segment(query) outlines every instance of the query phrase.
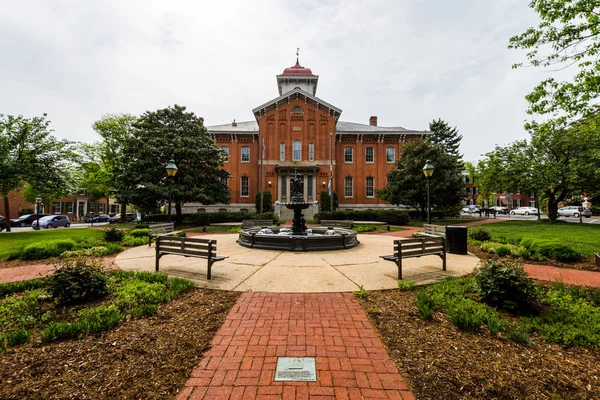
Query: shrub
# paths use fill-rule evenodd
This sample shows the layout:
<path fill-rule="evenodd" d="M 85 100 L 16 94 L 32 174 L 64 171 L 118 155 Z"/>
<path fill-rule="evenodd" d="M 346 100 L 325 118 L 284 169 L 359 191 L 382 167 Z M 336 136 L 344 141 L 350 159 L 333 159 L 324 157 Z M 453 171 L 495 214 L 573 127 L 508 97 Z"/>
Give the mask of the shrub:
<path fill-rule="evenodd" d="M 495 310 L 488 310 L 484 317 L 484 321 L 488 328 L 492 337 L 496 337 L 499 332 L 504 330 L 506 326 L 505 320 L 501 318 Z"/>
<path fill-rule="evenodd" d="M 68 239 L 63 240 L 33 243 L 25 246 L 20 255 L 20 258 L 24 260 L 35 260 L 56 257 L 67 251 L 72 250 L 76 245 L 75 241 Z"/>
<path fill-rule="evenodd" d="M 121 252 L 123 249 L 122 247 L 114 243 L 108 243 L 104 246 L 97 246 L 89 248 L 65 252 L 60 256 L 69 258 L 86 257 L 101 257 Z"/>
<path fill-rule="evenodd" d="M 22 328 L 18 328 L 13 331 L 0 334 L 0 349 L 6 350 L 7 347 L 12 347 L 20 345 L 28 342 L 31 336 L 31 332 L 26 329 Z"/>
<path fill-rule="evenodd" d="M 535 306 L 536 298 L 536 289 L 533 280 L 527 277 L 527 274 L 522 267 L 516 262 L 504 259 L 500 261 L 489 260 L 481 265 L 476 271 L 475 275 L 476 285 L 476 290 L 482 300 L 489 304 L 510 310 L 530 310 Z"/>
<path fill-rule="evenodd" d="M 80 312 L 76 321 L 72 323 L 66 322 L 52 322 L 41 334 L 41 341 L 44 343 L 56 341 L 72 339 L 80 337 L 85 334 L 101 332 L 109 330 L 118 324 L 125 317 L 114 304 L 109 306 L 101 306 L 90 309 L 85 309 Z"/>
<path fill-rule="evenodd" d="M 431 320 L 433 317 L 434 306 L 434 302 L 430 295 L 425 291 L 418 291 L 416 294 L 416 304 L 419 311 L 422 317 L 427 320 Z"/>
<path fill-rule="evenodd" d="M 12 294 L 31 290 L 44 287 L 47 283 L 46 280 L 40 279 L 35 279 L 31 280 L 17 282 L 12 282 L 4 283 L 0 284 L 0 299 Z"/>
<path fill-rule="evenodd" d="M 115 292 L 116 297 L 115 304 L 121 310 L 128 313 L 134 318 L 138 318 L 144 315 L 153 314 L 157 311 L 158 305 L 168 302 L 169 297 L 166 293 L 166 286 L 161 283 L 151 283 L 136 279 L 132 279 L 123 282 L 117 288 Z"/>
<path fill-rule="evenodd" d="M 124 233 L 123 231 L 115 227 L 111 227 L 107 229 L 106 229 L 104 233 L 104 238 L 106 242 L 119 242 L 123 239 Z"/>
<path fill-rule="evenodd" d="M 410 290 L 415 286 L 415 282 L 413 281 L 409 281 L 399 280 L 398 282 L 398 286 L 399 290 L 404 291 Z"/>
<path fill-rule="evenodd" d="M 600 346 L 600 336 L 598 330 L 600 323 L 600 309 L 586 302 L 584 297 L 576 298 L 566 291 L 560 290 L 549 290 L 546 294 L 542 301 L 550 310 L 541 316 L 537 317 L 531 319 L 530 323 L 545 340 L 566 345 L 579 345 L 592 346 L 596 347 Z"/>
<path fill-rule="evenodd" d="M 148 245 L 148 240 L 142 237 L 134 237 L 129 235 L 125 235 L 125 236 L 121 243 L 123 246 L 132 247 L 144 245 Z"/>
<path fill-rule="evenodd" d="M 137 229 L 130 231 L 128 234 L 129 236 L 137 238 L 144 237 L 148 237 L 149 235 L 149 229 Z"/>
<path fill-rule="evenodd" d="M 76 301 L 91 300 L 101 297 L 107 293 L 107 287 L 106 274 L 103 267 L 94 260 L 89 261 L 82 257 L 75 259 L 64 258 L 54 273 L 48 277 L 49 290 L 51 294 L 52 298 L 63 304 Z"/>
<path fill-rule="evenodd" d="M 563 243 L 552 240 L 535 239 L 527 237 L 521 239 L 520 246 L 529 250 L 530 257 L 536 259 L 552 259 L 565 262 L 577 261 L 580 257 L 580 254 L 569 246 Z"/>
<path fill-rule="evenodd" d="M 175 298 L 184 293 L 194 288 L 194 283 L 186 279 L 183 279 L 175 277 L 169 280 L 169 286 L 171 298 Z"/>
<path fill-rule="evenodd" d="M 378 230 L 376 229 L 378 228 L 372 225 L 358 225 L 353 228 L 354 231 L 358 233 L 366 232 L 370 232 Z"/>
<path fill-rule="evenodd" d="M 449 318 L 457 328 L 467 331 L 474 331 L 478 330 L 483 322 L 485 314 L 485 308 L 469 299 L 462 298 L 458 298 L 450 304 L 448 311 Z"/>
<path fill-rule="evenodd" d="M 489 232 L 486 230 L 482 228 L 476 228 L 474 229 L 469 231 L 469 238 L 480 241 L 487 241 L 491 240 L 491 236 Z"/>

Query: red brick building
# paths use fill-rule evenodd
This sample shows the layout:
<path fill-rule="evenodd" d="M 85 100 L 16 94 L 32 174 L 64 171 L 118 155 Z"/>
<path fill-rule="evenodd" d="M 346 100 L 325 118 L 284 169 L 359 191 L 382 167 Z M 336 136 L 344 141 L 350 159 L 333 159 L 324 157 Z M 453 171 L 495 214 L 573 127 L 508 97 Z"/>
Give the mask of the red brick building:
<path fill-rule="evenodd" d="M 254 211 L 256 193 L 262 189 L 270 191 L 274 202 L 290 202 L 290 178 L 297 172 L 303 176 L 305 201 L 319 202 L 320 192 L 328 190 L 331 167 L 332 173 L 332 190 L 338 193 L 339 209 L 370 209 L 390 207 L 389 203 L 378 198 L 374 192 L 386 186 L 386 175 L 393 167 L 402 150 L 403 144 L 411 140 L 421 140 L 432 132 L 411 130 L 400 127 L 379 127 L 376 116 L 371 117 L 368 124 L 363 124 L 340 121 L 342 110 L 316 96 L 319 76 L 312 73 L 311 69 L 300 66 L 298 59 L 295 65 L 285 69 L 281 75 L 277 75 L 278 96 L 254 108 L 255 120 L 207 127 L 213 141 L 229 155 L 225 167 L 233 175 L 227 182 L 233 196 L 229 204 L 210 207 L 188 204 L 185 211 L 209 210 Z M 317 205 L 307 211 L 307 218 L 319 209 Z"/>

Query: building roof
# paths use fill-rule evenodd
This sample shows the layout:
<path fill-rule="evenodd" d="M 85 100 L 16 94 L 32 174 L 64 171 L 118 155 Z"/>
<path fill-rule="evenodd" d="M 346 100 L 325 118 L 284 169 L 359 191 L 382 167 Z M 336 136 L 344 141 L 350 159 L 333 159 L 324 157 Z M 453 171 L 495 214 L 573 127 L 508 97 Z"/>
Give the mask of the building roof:
<path fill-rule="evenodd" d="M 391 127 L 375 126 L 350 122 L 338 121 L 336 125 L 336 133 L 343 134 L 411 134 L 426 135 L 432 133 L 428 131 L 421 131 L 409 130 L 402 127 Z M 231 134 L 258 133 L 259 129 L 258 121 L 245 121 L 243 122 L 236 122 L 235 127 L 232 123 L 228 124 L 209 126 L 206 127 L 210 134 L 215 134 L 222 133 Z"/>
<path fill-rule="evenodd" d="M 332 110 L 338 113 L 338 117 L 342 112 L 342 110 L 332 105 L 309 93 L 299 88 L 294 89 L 289 91 L 253 109 L 252 111 L 255 115 L 265 109 L 275 105 L 291 96 L 296 95 L 303 96 L 311 100 L 316 103 Z"/>
<path fill-rule="evenodd" d="M 281 75 L 282 76 L 315 76 L 309 68 L 302 67 L 299 63 L 298 57 L 294 66 L 285 69 Z"/>

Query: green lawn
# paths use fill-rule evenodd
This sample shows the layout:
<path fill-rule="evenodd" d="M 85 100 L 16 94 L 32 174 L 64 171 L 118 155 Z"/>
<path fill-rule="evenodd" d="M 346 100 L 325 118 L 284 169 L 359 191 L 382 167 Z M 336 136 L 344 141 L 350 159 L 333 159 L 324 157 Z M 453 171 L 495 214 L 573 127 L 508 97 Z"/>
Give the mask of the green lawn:
<path fill-rule="evenodd" d="M 0 233 L 0 258 L 5 259 L 15 248 L 20 248 L 32 243 L 37 243 L 45 241 L 51 241 L 63 239 L 71 239 L 76 240 L 80 238 L 91 238 L 104 239 L 104 230 L 98 229 L 87 229 L 79 228 L 75 229 L 69 228 L 61 228 L 57 229 L 35 231 L 35 230 L 20 232 Z"/>
<path fill-rule="evenodd" d="M 596 252 L 600 252 L 600 224 L 585 224 L 558 222 L 559 223 L 550 223 L 547 221 L 508 221 L 481 226 L 492 235 L 492 240 L 501 237 L 505 237 L 512 241 L 516 241 L 523 237 L 530 237 L 542 239 L 554 239 L 570 246 L 575 250 L 584 255 L 591 256 Z"/>

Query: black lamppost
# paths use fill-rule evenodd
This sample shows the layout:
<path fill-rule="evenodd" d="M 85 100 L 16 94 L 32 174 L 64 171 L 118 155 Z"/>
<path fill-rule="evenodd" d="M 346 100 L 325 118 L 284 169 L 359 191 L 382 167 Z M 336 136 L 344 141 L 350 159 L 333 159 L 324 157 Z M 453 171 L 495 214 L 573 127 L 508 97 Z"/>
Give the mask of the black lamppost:
<path fill-rule="evenodd" d="M 35 198 L 36 208 L 36 219 L 39 229 L 39 209 L 42 202 L 43 201 L 41 197 L 40 198 L 39 196 Z"/>
<path fill-rule="evenodd" d="M 169 195 L 168 204 L 168 221 L 170 224 L 171 220 L 171 213 L 172 191 L 172 186 L 173 178 L 176 174 L 178 170 L 177 166 L 175 164 L 173 159 L 171 159 L 167 165 L 166 168 L 168 176 L 170 177 L 169 182 L 169 190 L 168 197 Z"/>
<path fill-rule="evenodd" d="M 430 179 L 433 174 L 435 168 L 434 167 L 430 160 L 426 160 L 426 164 L 423 168 L 424 175 L 426 176 L 427 180 L 427 214 L 428 224 L 431 224 L 431 213 L 430 190 Z"/>

